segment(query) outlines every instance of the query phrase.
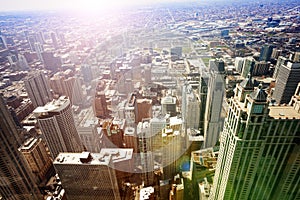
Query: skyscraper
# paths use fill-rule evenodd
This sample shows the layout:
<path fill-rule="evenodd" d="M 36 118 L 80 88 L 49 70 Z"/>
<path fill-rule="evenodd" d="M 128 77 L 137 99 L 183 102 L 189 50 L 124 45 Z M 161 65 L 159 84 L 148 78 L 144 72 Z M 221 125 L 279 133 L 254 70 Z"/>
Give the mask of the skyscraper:
<path fill-rule="evenodd" d="M 182 97 L 182 114 L 185 126 L 186 126 L 186 130 L 187 128 L 191 128 L 198 129 L 200 125 L 200 109 L 201 101 L 199 96 L 196 92 L 196 90 L 194 90 L 190 84 L 187 84 L 183 86 Z"/>
<path fill-rule="evenodd" d="M 21 144 L 20 138 L 18 134 L 18 131 L 8 110 L 7 109 L 2 97 L 0 97 L 0 138 L 1 136 L 0 143 L 0 155 L 0 198 L 7 200 L 20 200 L 27 199 L 40 200 L 41 196 L 38 189 L 36 184 L 36 180 L 33 175 L 21 153 L 18 148 Z"/>
<path fill-rule="evenodd" d="M 33 173 L 38 177 L 40 183 L 41 181 L 48 180 L 51 176 L 55 175 L 53 166 L 52 161 L 46 149 L 44 142 L 41 138 L 37 138 L 31 137 L 33 138 L 30 138 L 19 148 Z"/>
<path fill-rule="evenodd" d="M 96 199 L 115 200 L 121 200 L 116 176 L 115 171 L 111 166 L 113 165 L 111 155 L 105 155 L 98 153 L 81 152 L 83 153 L 60 153 L 54 162 L 54 165 L 62 182 L 62 185 L 66 191 L 66 195 L 68 199 L 77 200 L 92 200 Z"/>
<path fill-rule="evenodd" d="M 74 120 L 72 112 L 70 100 L 66 96 L 61 96 L 58 100 L 54 100 L 50 102 L 44 106 L 36 108 L 34 111 L 38 118 L 38 123 L 41 130 L 45 138 L 53 159 L 61 152 L 82 152 L 84 149 L 77 131 L 76 129 Z"/>
<path fill-rule="evenodd" d="M 242 74 L 241 72 L 242 77 L 246 78 L 250 72 L 251 76 L 252 74 L 252 73 L 255 63 L 255 59 L 252 57 L 246 57 L 244 61 L 244 63 L 242 69 Z"/>
<path fill-rule="evenodd" d="M 63 72 L 57 72 L 54 76 L 50 78 L 50 86 L 53 91 L 56 95 L 69 97 L 73 105 L 80 105 L 83 103 L 84 99 L 83 89 L 82 89 L 79 77 L 75 76 L 72 70 L 69 69 Z"/>
<path fill-rule="evenodd" d="M 280 104 L 285 103 L 289 103 L 295 91 L 297 86 L 300 81 L 300 63 L 296 63 L 289 61 L 288 61 L 286 65 L 281 65 L 279 69 L 275 84 L 275 90 L 273 94 L 273 98 L 277 101 L 276 102 Z"/>
<path fill-rule="evenodd" d="M 136 123 L 140 122 L 145 118 L 151 118 L 152 116 L 152 100 L 148 99 L 138 99 L 136 100 L 135 111 L 135 121 Z"/>
<path fill-rule="evenodd" d="M 34 71 L 36 72 L 31 72 L 25 79 L 24 81 L 25 87 L 29 97 L 32 102 L 34 106 L 34 107 L 43 106 L 47 103 L 52 100 L 52 94 L 51 94 L 48 82 L 43 73 L 44 72 L 38 71 Z"/>
<path fill-rule="evenodd" d="M 204 144 L 205 148 L 211 147 L 215 145 L 219 138 L 219 134 L 221 130 L 223 123 L 224 117 L 223 119 L 221 114 L 222 110 L 222 106 L 225 93 L 224 77 L 224 62 L 219 60 L 210 60 L 210 66 L 211 72 L 208 84 L 208 92 L 206 102 L 205 118 L 204 129 L 204 137 L 205 141 Z"/>
<path fill-rule="evenodd" d="M 94 112 L 96 117 L 101 118 L 105 118 L 109 116 L 109 112 L 108 107 L 106 100 L 105 92 L 103 91 L 97 91 L 95 95 L 94 104 L 93 109 L 94 107 Z"/>
<path fill-rule="evenodd" d="M 55 49 L 58 47 L 58 43 L 56 35 L 54 32 L 50 32 L 52 33 L 50 34 L 53 46 Z"/>
<path fill-rule="evenodd" d="M 177 112 L 176 103 L 176 97 L 171 96 L 171 94 L 168 94 L 168 95 L 164 97 L 161 99 L 162 113 L 163 115 L 170 114 L 170 116 L 176 116 Z"/>
<path fill-rule="evenodd" d="M 276 79 L 278 75 L 279 69 L 280 69 L 282 65 L 286 65 L 288 60 L 289 60 L 288 58 L 281 56 L 279 56 L 276 63 L 273 75 L 273 78 Z"/>
<path fill-rule="evenodd" d="M 269 61 L 271 57 L 274 46 L 270 45 L 266 45 L 262 47 L 260 53 L 259 61 Z"/>
<path fill-rule="evenodd" d="M 240 94 L 230 99 L 228 114 L 225 120 L 223 131 L 221 137 L 220 150 L 210 199 L 281 199 L 290 200 L 298 198 L 300 194 L 299 187 L 299 175 L 300 159 L 299 142 L 300 112 L 293 106 L 278 106 L 270 105 L 265 92 L 260 86 L 253 91 L 253 86 L 250 94 L 242 94 L 246 90 L 239 90 Z M 251 84 L 247 84 L 247 91 L 251 89 Z"/>

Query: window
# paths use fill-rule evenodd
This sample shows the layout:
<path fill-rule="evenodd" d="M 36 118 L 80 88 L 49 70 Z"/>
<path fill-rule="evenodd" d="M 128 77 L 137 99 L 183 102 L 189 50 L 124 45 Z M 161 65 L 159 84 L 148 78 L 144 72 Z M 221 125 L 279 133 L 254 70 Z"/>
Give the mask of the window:
<path fill-rule="evenodd" d="M 259 114 L 263 113 L 263 111 L 264 105 L 254 105 L 253 112 L 254 113 Z"/>

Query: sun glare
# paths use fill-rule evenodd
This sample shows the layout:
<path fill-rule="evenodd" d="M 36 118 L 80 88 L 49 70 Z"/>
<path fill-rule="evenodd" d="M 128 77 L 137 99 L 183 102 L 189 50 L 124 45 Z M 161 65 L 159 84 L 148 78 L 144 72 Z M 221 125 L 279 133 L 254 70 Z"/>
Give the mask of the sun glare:
<path fill-rule="evenodd" d="M 78 1 L 69 1 L 69 5 L 65 5 L 64 7 L 66 8 L 67 7 L 74 10 L 79 11 L 88 11 L 86 12 L 92 11 L 96 11 L 105 9 L 109 9 L 121 7 L 126 6 L 135 5 L 137 4 L 151 2 L 147 0 L 142 1 L 134 0 L 80 0 Z"/>

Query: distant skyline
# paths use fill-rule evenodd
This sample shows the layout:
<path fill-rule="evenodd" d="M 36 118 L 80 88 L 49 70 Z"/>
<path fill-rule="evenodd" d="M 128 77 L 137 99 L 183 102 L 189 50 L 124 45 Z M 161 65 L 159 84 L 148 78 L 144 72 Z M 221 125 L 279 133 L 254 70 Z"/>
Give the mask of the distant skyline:
<path fill-rule="evenodd" d="M 41 10 L 67 10 L 84 11 L 88 11 L 99 10 L 107 8 L 120 7 L 124 6 L 137 5 L 150 4 L 166 2 L 190 2 L 191 0 L 186 1 L 182 0 L 75 0 L 77 1 L 69 0 L 25 0 L 27 1 L 21 0 L 9 0 L 11 1 L 4 0 L 0 0 L 0 11 L 18 11 Z"/>
<path fill-rule="evenodd" d="M 25 0 L 0 0 L 0 11 L 23 11 L 46 10 L 60 10 L 83 11 L 94 11 L 101 10 L 109 8 L 115 8 L 127 6 L 143 5 L 147 5 L 159 3 L 179 2 L 184 3 L 188 3 L 192 2 L 199 3 L 212 3 L 222 2 L 226 3 L 231 2 L 235 2 L 239 1 L 245 3 L 245 1 L 241 0 L 74 0 L 76 1 L 70 0 Z M 263 1 L 256 1 L 263 3 L 269 2 L 271 0 L 265 0 Z M 250 0 L 246 2 L 253 1 L 254 0 Z M 276 1 L 282 1 L 278 0 Z"/>

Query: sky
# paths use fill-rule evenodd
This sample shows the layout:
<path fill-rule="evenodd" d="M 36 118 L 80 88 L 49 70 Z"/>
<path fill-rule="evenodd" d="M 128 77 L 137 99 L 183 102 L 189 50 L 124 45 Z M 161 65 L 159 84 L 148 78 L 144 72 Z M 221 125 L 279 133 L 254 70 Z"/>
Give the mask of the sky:
<path fill-rule="evenodd" d="M 110 8 L 117 6 L 124 6 L 142 4 L 146 4 L 167 1 L 181 1 L 179 0 L 0 0 L 0 11 L 12 11 L 43 10 L 66 10 L 64 9 L 71 10 L 83 11 L 96 10 Z"/>

